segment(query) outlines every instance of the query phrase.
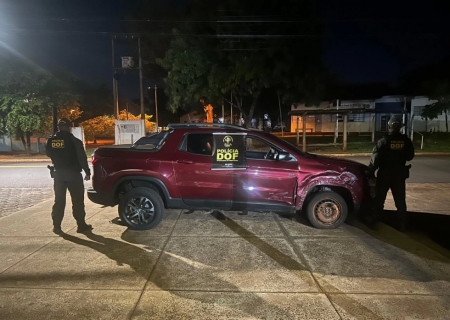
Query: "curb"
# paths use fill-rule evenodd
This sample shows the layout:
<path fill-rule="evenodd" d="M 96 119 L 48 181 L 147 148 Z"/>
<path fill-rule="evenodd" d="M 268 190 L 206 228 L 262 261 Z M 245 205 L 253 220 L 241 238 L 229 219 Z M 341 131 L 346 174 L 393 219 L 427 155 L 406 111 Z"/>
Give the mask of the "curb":
<path fill-rule="evenodd" d="M 51 162 L 51 160 L 49 159 L 37 159 L 21 158 L 17 158 L 13 157 L 15 158 L 4 159 L 0 159 L 0 163 L 9 163 L 22 162 L 26 163 L 26 162 L 30 163 L 37 162 Z"/>
<path fill-rule="evenodd" d="M 311 153 L 314 154 L 323 156 L 338 157 L 357 157 L 370 156 L 373 154 L 371 153 L 352 153 L 346 154 L 338 153 L 334 154 L 320 153 Z M 415 156 L 450 156 L 450 152 L 432 152 L 426 153 L 420 152 L 422 153 L 415 153 Z"/>

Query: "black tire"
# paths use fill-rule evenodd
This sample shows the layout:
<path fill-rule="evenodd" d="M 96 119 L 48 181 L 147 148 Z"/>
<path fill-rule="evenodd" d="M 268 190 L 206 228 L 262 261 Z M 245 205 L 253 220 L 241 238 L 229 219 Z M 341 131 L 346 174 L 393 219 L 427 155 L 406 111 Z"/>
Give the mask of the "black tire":
<path fill-rule="evenodd" d="M 147 230 L 156 227 L 161 222 L 164 209 L 164 204 L 162 199 L 158 192 L 149 188 L 143 187 L 138 187 L 132 189 L 125 193 L 125 194 L 120 201 L 119 208 L 119 215 L 123 223 L 131 229 L 136 230 Z"/>
<path fill-rule="evenodd" d="M 313 194 L 307 203 L 306 212 L 309 221 L 315 228 L 322 229 L 332 229 L 337 228 L 344 223 L 348 215 L 348 207 L 344 199 L 337 193 L 330 191 L 321 191 Z"/>
<path fill-rule="evenodd" d="M 117 207 L 118 211 L 118 214 L 120 218 L 120 214 L 122 210 L 122 203 L 121 199 L 125 196 L 125 192 L 123 195 L 124 196 L 119 196 L 119 202 Z M 159 194 L 158 190 L 153 186 L 152 185 L 148 185 L 150 186 L 140 187 L 139 188 L 147 188 L 153 190 Z M 126 192 L 128 192 L 133 189 L 130 189 Z M 135 187 L 137 188 L 139 187 Z"/>

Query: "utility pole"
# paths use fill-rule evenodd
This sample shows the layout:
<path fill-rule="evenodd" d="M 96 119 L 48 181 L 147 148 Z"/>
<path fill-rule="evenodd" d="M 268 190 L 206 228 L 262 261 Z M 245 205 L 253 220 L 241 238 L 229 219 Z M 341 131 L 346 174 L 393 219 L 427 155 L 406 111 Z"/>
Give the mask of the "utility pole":
<path fill-rule="evenodd" d="M 339 115 L 337 112 L 336 117 L 336 124 L 335 128 L 334 143 L 335 145 L 337 142 L 337 140 L 339 128 L 339 124 L 338 117 L 339 119 Z M 337 101 L 337 110 L 339 110 L 339 98 Z"/>
<path fill-rule="evenodd" d="M 222 99 L 222 115 L 223 123 L 225 123 L 224 108 L 224 102 Z"/>
<path fill-rule="evenodd" d="M 375 115 L 372 115 L 372 134 L 371 141 L 372 143 L 375 142 L 375 131 L 376 119 Z"/>
<path fill-rule="evenodd" d="M 280 125 L 281 127 L 282 137 L 284 137 L 284 131 L 283 124 L 282 115 L 281 104 L 280 95 L 278 92 L 279 111 L 280 113 Z"/>
<path fill-rule="evenodd" d="M 305 152 L 306 152 L 306 117 L 308 116 L 304 115 L 303 114 L 302 120 L 303 124 L 302 122 L 303 127 L 302 132 L 303 130 L 302 143 L 302 151 Z"/>
<path fill-rule="evenodd" d="M 120 112 L 119 109 L 119 100 L 118 85 L 118 81 L 119 75 L 120 74 L 116 73 L 114 75 L 114 81 L 115 101 L 115 109 L 116 119 L 120 118 L 119 117 Z"/>
<path fill-rule="evenodd" d="M 118 117 L 117 97 L 116 90 L 117 92 L 117 83 L 115 67 L 114 60 L 114 35 L 111 39 L 112 47 L 112 67 L 114 72 L 113 77 L 113 97 L 114 115 L 115 119 L 119 118 Z"/>
<path fill-rule="evenodd" d="M 157 87 L 155 84 L 155 110 L 156 126 L 156 131 L 158 132 L 159 125 L 158 116 L 158 106 L 157 91 Z"/>
<path fill-rule="evenodd" d="M 347 151 L 347 124 L 348 116 L 346 112 L 344 115 L 343 132 L 343 151 Z"/>
<path fill-rule="evenodd" d="M 153 87 L 149 87 L 148 88 L 149 91 L 150 90 L 153 88 L 154 88 L 155 92 L 154 94 L 155 100 L 155 121 L 156 131 L 158 131 L 159 124 L 158 115 L 158 106 L 157 91 L 157 87 L 156 85 Z M 150 100 L 150 92 L 148 91 L 148 95 L 148 96 Z"/>
<path fill-rule="evenodd" d="M 145 120 L 144 102 L 143 91 L 143 84 L 142 86 L 143 76 L 142 64 L 141 53 L 141 44 L 140 37 L 138 37 L 138 44 L 139 64 L 139 73 L 140 93 L 140 102 L 141 116 L 141 120 Z"/>
<path fill-rule="evenodd" d="M 410 135 L 410 131 L 408 118 L 407 105 L 407 98 L 408 97 L 404 96 L 404 103 L 402 120 L 404 127 L 402 128 L 403 132 L 404 135 L 405 133 L 408 137 Z"/>

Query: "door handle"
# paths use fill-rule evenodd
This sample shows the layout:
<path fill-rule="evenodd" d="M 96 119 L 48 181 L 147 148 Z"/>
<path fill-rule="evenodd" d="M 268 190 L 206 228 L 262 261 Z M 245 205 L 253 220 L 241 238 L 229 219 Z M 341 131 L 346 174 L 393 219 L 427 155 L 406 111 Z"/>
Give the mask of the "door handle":
<path fill-rule="evenodd" d="M 177 160 L 177 163 L 188 164 L 193 164 L 193 161 L 185 160 Z"/>

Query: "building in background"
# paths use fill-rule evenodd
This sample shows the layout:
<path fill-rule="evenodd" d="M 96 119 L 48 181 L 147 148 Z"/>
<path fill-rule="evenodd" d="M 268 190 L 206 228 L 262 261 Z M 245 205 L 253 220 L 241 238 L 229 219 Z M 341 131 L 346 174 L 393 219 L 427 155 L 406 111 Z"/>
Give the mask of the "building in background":
<path fill-rule="evenodd" d="M 445 122 L 445 114 L 439 115 L 437 119 L 429 120 L 422 119 L 421 114 L 425 106 L 436 102 L 436 100 L 431 100 L 425 96 L 383 96 L 376 99 L 343 100 L 325 101 L 321 102 L 319 106 L 305 106 L 305 104 L 296 104 L 291 106 L 291 111 L 296 111 L 297 114 L 301 111 L 308 111 L 311 113 L 306 115 L 306 131 L 318 133 L 334 133 L 337 122 L 339 132 L 343 132 L 343 115 L 331 112 L 334 110 L 348 110 L 347 133 L 367 133 L 372 132 L 374 125 L 376 132 L 388 132 L 388 122 L 392 115 L 399 117 L 405 125 L 404 130 L 409 136 L 412 128 L 415 132 L 446 131 Z M 301 133 L 303 127 L 302 116 L 296 115 L 291 115 L 291 132 L 296 132 L 297 124 Z M 322 109 L 323 114 L 319 113 Z"/>
<path fill-rule="evenodd" d="M 437 102 L 437 100 L 431 100 L 427 97 L 423 96 L 414 96 L 411 100 L 411 110 L 410 121 L 412 130 L 418 132 L 431 132 L 429 131 L 437 132 L 446 130 L 445 117 L 443 113 L 439 115 L 437 119 L 429 120 L 422 119 L 421 115 L 424 108 L 427 105 Z"/>
<path fill-rule="evenodd" d="M 305 104 L 299 104 L 291 106 L 291 111 L 309 111 L 316 114 L 306 115 L 306 132 L 314 132 L 331 133 L 335 132 L 336 124 L 337 122 L 339 132 L 343 132 L 343 115 L 341 114 L 333 113 L 334 109 L 336 112 L 344 110 L 348 111 L 348 122 L 347 124 L 348 132 L 371 132 L 373 127 L 373 117 L 375 105 L 374 100 L 346 100 L 340 101 L 336 100 L 331 102 L 327 101 L 321 102 L 319 106 L 305 106 Z M 291 132 L 296 132 L 298 122 L 299 129 L 301 132 L 303 126 L 302 117 L 294 115 L 291 118 Z M 323 114 L 319 113 L 322 109 Z"/>

